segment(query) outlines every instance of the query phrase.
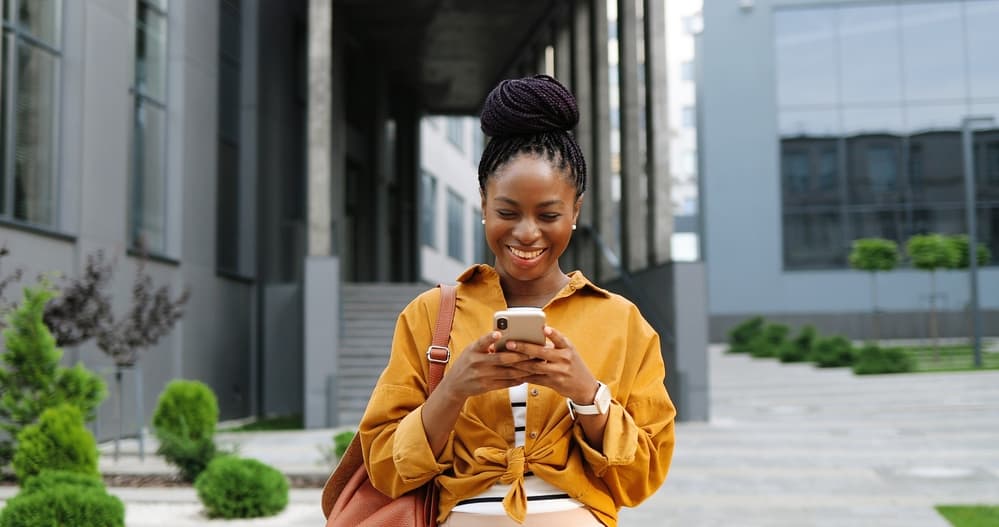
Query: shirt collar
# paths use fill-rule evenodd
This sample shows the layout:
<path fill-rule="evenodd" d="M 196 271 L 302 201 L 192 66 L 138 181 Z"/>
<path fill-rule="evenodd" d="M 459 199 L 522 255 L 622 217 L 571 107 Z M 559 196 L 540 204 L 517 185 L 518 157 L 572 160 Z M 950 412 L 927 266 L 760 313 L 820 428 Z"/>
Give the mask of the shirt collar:
<path fill-rule="evenodd" d="M 610 297 L 611 293 L 604 289 L 597 286 L 584 276 L 582 272 L 578 270 L 574 270 L 568 274 L 570 280 L 567 286 L 555 296 L 554 300 L 570 295 L 576 291 L 585 290 L 593 291 L 599 295 L 606 297 Z M 457 279 L 458 282 L 465 284 L 471 284 L 476 282 L 493 283 L 499 288 L 499 275 L 493 267 L 485 264 L 476 264 L 465 270 Z"/>

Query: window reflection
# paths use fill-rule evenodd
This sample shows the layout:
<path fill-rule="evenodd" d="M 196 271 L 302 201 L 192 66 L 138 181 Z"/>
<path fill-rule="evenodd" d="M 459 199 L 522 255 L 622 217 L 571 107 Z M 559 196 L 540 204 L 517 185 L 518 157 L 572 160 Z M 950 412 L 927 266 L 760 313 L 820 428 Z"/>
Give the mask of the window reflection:
<path fill-rule="evenodd" d="M 980 238 L 999 255 L 999 53 L 999 0 L 936 1 L 928 2 L 877 2 L 777 9 L 774 13 L 778 123 L 780 136 L 785 268 L 844 268 L 851 240 L 863 237 L 884 237 L 902 244 L 912 235 L 926 232 L 965 233 L 961 124 L 966 116 L 994 116 L 996 125 L 975 131 L 974 144 Z"/>

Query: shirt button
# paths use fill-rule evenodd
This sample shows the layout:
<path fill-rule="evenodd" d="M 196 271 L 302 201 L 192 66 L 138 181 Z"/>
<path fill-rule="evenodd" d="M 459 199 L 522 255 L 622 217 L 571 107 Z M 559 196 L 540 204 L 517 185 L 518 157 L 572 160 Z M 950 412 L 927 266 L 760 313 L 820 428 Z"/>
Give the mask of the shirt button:
<path fill-rule="evenodd" d="M 539 434 L 535 431 L 533 431 L 530 433 L 530 437 L 533 439 L 536 439 L 538 435 Z"/>
<path fill-rule="evenodd" d="M 531 395 L 535 397 L 537 397 L 539 394 L 540 393 L 538 389 L 536 388 L 535 388 L 531 390 Z"/>

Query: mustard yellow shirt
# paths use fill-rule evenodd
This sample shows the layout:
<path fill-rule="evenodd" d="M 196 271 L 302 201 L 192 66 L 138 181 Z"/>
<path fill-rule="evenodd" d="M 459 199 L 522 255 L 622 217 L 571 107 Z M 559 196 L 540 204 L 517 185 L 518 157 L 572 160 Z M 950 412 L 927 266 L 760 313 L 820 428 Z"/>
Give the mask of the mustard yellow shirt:
<path fill-rule="evenodd" d="M 423 428 L 421 410 L 427 395 L 428 360 L 425 353 L 431 342 L 441 295 L 437 287 L 420 295 L 405 308 L 398 318 L 389 363 L 379 378 L 359 428 L 366 467 L 374 487 L 394 498 L 435 478 L 440 491 L 439 520 L 443 522 L 458 501 L 478 495 L 499 481 L 511 485 L 503 506 L 512 519 L 522 519 L 528 504 L 522 487 L 524 472 L 531 472 L 583 503 L 606 526 L 616 526 L 619 507 L 635 506 L 653 494 L 664 482 L 673 454 L 675 409 L 664 386 L 665 372 L 659 337 L 630 301 L 593 285 L 579 271 L 571 272 L 569 283 L 544 307 L 548 324 L 567 336 L 595 376 L 609 387 L 613 397 L 601 450 L 587 444 L 581 427 L 570 418 L 564 397 L 544 386 L 529 385 L 524 446 L 514 448 L 513 418 L 507 389 L 496 390 L 467 399 L 441 455 L 435 458 Z M 507 307 L 497 272 L 490 266 L 477 264 L 458 277 L 456 312 L 449 345 L 453 362 L 468 344 L 492 330 L 492 314 Z"/>

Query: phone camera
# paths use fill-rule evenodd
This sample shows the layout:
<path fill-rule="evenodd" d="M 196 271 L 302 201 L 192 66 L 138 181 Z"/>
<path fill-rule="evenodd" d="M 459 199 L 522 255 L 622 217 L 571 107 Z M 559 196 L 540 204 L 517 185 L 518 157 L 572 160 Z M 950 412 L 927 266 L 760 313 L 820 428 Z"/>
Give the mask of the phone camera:
<path fill-rule="evenodd" d="M 507 329 L 508 325 L 508 322 L 506 318 L 500 318 L 498 319 L 497 320 L 497 327 L 499 330 L 503 330 Z"/>

